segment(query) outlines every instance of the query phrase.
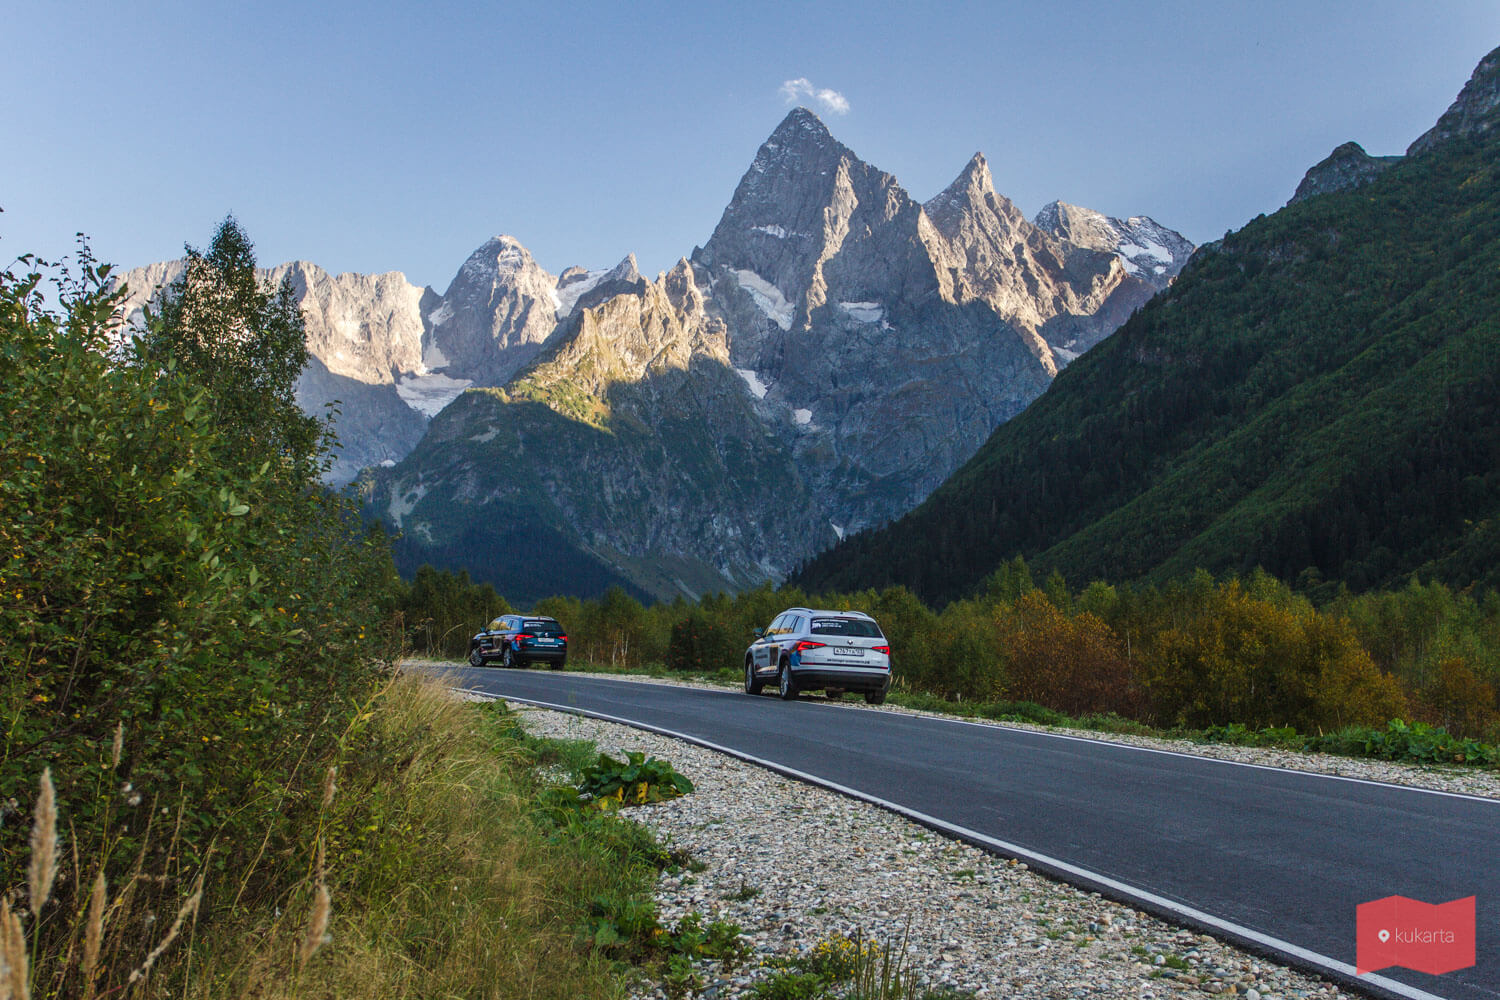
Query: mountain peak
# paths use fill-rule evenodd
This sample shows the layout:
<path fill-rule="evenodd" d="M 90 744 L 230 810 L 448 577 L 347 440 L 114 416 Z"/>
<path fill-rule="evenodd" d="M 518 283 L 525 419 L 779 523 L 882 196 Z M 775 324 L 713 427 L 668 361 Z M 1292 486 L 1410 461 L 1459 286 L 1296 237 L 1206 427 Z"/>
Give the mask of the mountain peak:
<path fill-rule="evenodd" d="M 773 132 L 769 141 L 774 140 L 783 143 L 789 143 L 810 138 L 821 141 L 831 139 L 832 135 L 819 117 L 807 107 L 799 106 L 791 110 Z"/>
<path fill-rule="evenodd" d="M 1107 217 L 1098 211 L 1058 200 L 1054 200 L 1043 207 L 1034 217 L 1033 224 L 1055 236 L 1080 245 L 1092 246 L 1097 243 L 1102 246 L 1112 234 L 1112 229 L 1106 236 L 1099 235 L 1110 229 Z"/>
<path fill-rule="evenodd" d="M 1134 216 L 1124 219 L 1107 216 L 1096 210 L 1055 200 L 1044 207 L 1035 216 L 1033 225 L 1075 246 L 1116 256 L 1127 273 L 1159 288 L 1165 287 L 1180 271 L 1195 248 L 1190 241 L 1147 216 Z"/>
<path fill-rule="evenodd" d="M 503 234 L 492 237 L 472 253 L 461 268 L 453 282 L 458 283 L 464 279 L 492 283 L 503 275 L 513 275 L 541 270 L 529 252 L 515 237 Z M 450 285 L 450 294 L 454 289 L 455 285 Z"/>
<path fill-rule="evenodd" d="M 626 255 L 605 277 L 605 281 L 613 281 L 617 280 L 630 282 L 634 282 L 641 279 L 637 260 L 633 252 Z"/>
<path fill-rule="evenodd" d="M 1371 157 L 1358 142 L 1349 141 L 1337 146 L 1329 156 L 1308 170 L 1288 204 L 1293 204 L 1319 195 L 1358 187 L 1367 183 L 1394 163 L 1403 159 L 1399 156 Z"/>
<path fill-rule="evenodd" d="M 962 185 L 964 189 L 981 195 L 994 192 L 993 179 L 986 160 L 982 152 L 976 152 L 971 158 L 948 190 L 952 191 Z"/>
<path fill-rule="evenodd" d="M 923 205 L 926 214 L 939 230 L 951 238 L 965 215 L 977 212 L 995 215 L 1009 232 L 1024 222 L 1024 218 L 1011 202 L 996 192 L 986 158 L 981 152 L 976 152 L 951 184 Z"/>

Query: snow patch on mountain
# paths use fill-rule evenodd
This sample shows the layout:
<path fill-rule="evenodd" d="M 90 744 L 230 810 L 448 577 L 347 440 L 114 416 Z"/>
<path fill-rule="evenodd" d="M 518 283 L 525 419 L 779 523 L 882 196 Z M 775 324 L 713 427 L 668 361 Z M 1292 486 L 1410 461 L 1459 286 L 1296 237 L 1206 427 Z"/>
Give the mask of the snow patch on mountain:
<path fill-rule="evenodd" d="M 552 298 L 557 317 L 561 319 L 571 314 L 579 298 L 594 288 L 611 273 L 610 269 L 590 270 L 584 275 L 554 289 L 552 293 Z"/>
<path fill-rule="evenodd" d="M 793 304 L 787 301 L 780 289 L 754 272 L 747 269 L 736 269 L 730 271 L 740 286 L 750 294 L 758 308 L 784 331 L 790 330 L 794 308 Z"/>
<path fill-rule="evenodd" d="M 435 343 L 428 343 L 424 348 L 421 358 L 421 369 L 415 374 L 426 375 L 433 371 L 445 368 L 450 362 L 448 358 L 440 348 Z"/>
<path fill-rule="evenodd" d="M 769 391 L 769 387 L 763 383 L 753 370 L 736 368 L 735 372 L 744 380 L 751 393 L 758 399 L 764 399 Z"/>
<path fill-rule="evenodd" d="M 884 306 L 878 302 L 842 302 L 838 303 L 840 309 L 858 322 L 873 323 L 882 321 L 884 317 Z"/>
<path fill-rule="evenodd" d="M 431 373 L 412 377 L 405 377 L 398 380 L 395 385 L 398 396 L 412 408 L 430 417 L 436 415 L 474 382 L 467 379 L 455 379 L 439 373 Z"/>
<path fill-rule="evenodd" d="M 787 230 L 779 225 L 764 225 L 752 227 L 752 231 L 765 233 L 778 239 L 785 239 L 788 235 Z"/>
<path fill-rule="evenodd" d="M 1144 246 L 1136 244 L 1127 240 L 1120 243 L 1116 252 L 1125 258 L 1150 257 L 1169 265 L 1173 259 L 1171 251 L 1161 245 L 1147 238 L 1142 238 Z"/>

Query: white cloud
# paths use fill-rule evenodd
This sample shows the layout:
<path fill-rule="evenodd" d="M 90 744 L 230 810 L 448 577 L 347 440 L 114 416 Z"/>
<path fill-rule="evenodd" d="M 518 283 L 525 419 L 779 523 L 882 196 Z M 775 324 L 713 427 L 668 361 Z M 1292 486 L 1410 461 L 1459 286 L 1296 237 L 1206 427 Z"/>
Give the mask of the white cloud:
<path fill-rule="evenodd" d="M 838 91 L 825 88 L 815 88 L 807 78 L 799 78 L 783 82 L 779 91 L 787 104 L 794 104 L 801 100 L 810 99 L 816 102 L 823 111 L 840 115 L 848 113 L 850 105 L 846 97 Z"/>

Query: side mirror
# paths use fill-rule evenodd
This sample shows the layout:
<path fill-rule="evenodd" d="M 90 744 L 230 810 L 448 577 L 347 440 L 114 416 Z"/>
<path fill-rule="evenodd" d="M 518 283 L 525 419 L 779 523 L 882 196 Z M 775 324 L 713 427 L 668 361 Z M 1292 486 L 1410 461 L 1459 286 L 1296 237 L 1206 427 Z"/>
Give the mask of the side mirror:
<path fill-rule="evenodd" d="M 755 638 L 762 638 L 765 634 L 765 629 L 757 627 L 753 629 L 753 634 Z"/>

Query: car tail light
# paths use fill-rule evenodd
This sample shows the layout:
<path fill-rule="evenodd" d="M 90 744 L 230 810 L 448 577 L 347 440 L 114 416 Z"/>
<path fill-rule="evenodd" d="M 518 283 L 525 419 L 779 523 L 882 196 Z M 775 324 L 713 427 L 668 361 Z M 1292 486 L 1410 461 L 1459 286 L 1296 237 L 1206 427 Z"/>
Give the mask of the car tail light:
<path fill-rule="evenodd" d="M 871 647 L 873 651 L 887 655 L 890 655 L 890 647 L 887 645 L 879 645 L 877 646 Z"/>
<path fill-rule="evenodd" d="M 522 633 L 518 633 L 512 637 L 512 641 L 519 641 L 534 638 L 530 634 Z"/>
<path fill-rule="evenodd" d="M 825 647 L 827 645 L 824 643 L 806 640 L 796 642 L 793 648 L 793 653 L 799 653 L 805 650 L 813 648 Z"/>
<path fill-rule="evenodd" d="M 560 634 L 557 638 L 561 641 L 565 643 L 567 642 L 567 638 L 566 634 Z"/>

